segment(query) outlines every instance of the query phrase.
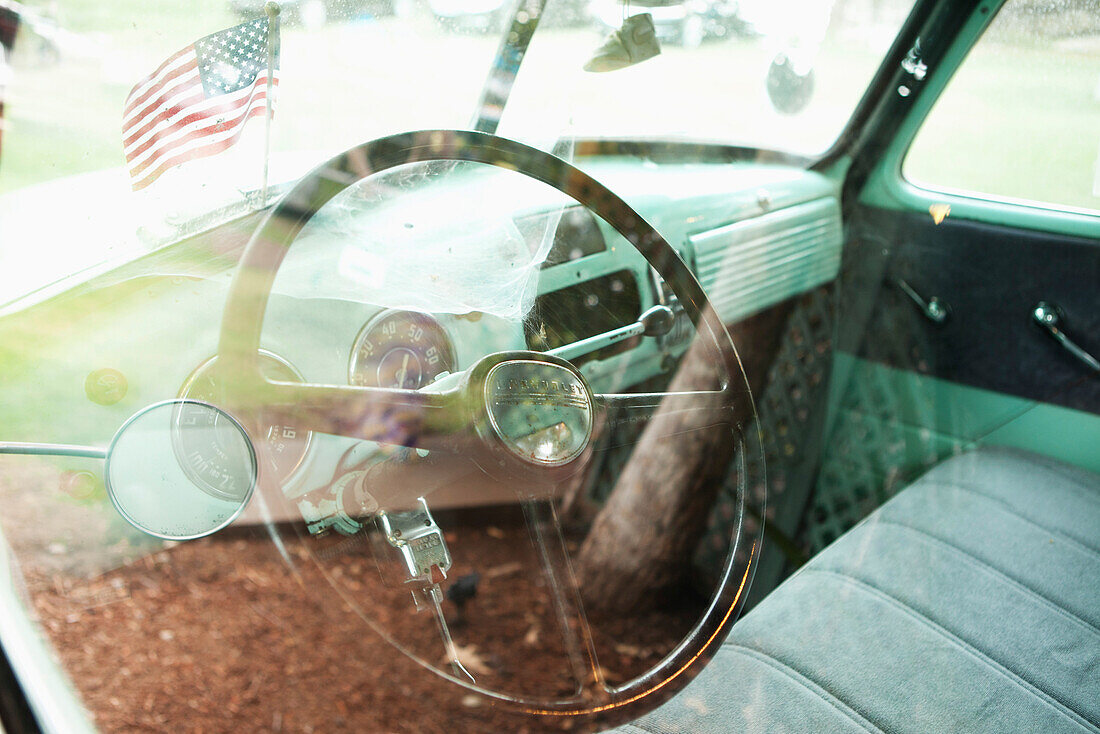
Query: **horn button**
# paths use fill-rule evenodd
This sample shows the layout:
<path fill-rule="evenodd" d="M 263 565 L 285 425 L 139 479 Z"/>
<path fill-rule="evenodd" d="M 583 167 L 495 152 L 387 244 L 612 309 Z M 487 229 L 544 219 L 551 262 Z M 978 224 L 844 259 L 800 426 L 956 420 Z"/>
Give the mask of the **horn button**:
<path fill-rule="evenodd" d="M 531 359 L 515 359 L 498 363 L 487 374 L 484 385 L 485 405 L 492 431 L 508 452 L 529 465 L 548 467 L 562 466 L 576 459 L 588 445 L 593 427 L 593 401 L 587 385 L 575 371 L 563 365 Z"/>

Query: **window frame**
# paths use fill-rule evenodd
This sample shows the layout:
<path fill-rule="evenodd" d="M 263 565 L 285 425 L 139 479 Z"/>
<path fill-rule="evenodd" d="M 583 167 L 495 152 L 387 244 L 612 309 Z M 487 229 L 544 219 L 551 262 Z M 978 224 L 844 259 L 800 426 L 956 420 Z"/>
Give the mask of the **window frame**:
<path fill-rule="evenodd" d="M 926 212 L 933 206 L 949 205 L 951 217 L 999 225 L 1045 231 L 1067 235 L 1100 239 L 1100 213 L 1092 210 L 1012 198 L 953 188 L 918 185 L 904 178 L 903 165 L 914 140 L 937 102 L 999 11 L 1007 0 L 985 0 L 977 5 L 942 59 L 929 69 L 920 94 L 916 94 L 881 155 L 871 169 L 858 197 L 861 204 L 892 210 Z"/>

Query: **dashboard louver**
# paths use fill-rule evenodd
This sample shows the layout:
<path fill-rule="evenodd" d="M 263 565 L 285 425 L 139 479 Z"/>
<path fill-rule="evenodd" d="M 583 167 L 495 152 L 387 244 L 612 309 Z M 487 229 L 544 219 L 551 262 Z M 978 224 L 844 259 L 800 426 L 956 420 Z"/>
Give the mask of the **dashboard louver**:
<path fill-rule="evenodd" d="M 839 269 L 842 235 L 839 205 L 835 198 L 827 197 L 789 207 L 688 237 L 693 250 L 697 276 L 724 322 L 733 323 L 749 315 L 834 279 Z"/>

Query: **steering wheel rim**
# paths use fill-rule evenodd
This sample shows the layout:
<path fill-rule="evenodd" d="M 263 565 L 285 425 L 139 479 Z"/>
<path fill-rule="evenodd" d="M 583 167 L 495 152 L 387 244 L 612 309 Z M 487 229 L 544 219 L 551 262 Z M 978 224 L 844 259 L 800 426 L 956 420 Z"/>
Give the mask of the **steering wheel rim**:
<path fill-rule="evenodd" d="M 398 134 L 369 141 L 332 158 L 302 178 L 265 216 L 246 246 L 229 289 L 220 334 L 219 355 L 225 375 L 243 375 L 236 386 L 280 386 L 292 390 L 312 387 L 273 382 L 260 374 L 258 359 L 263 321 L 275 277 L 291 244 L 317 211 L 339 193 L 364 178 L 409 163 L 443 161 L 480 163 L 510 170 L 540 181 L 573 199 L 607 223 L 635 247 L 672 289 L 700 338 L 705 338 L 728 379 L 723 389 L 732 391 L 731 381 L 743 386 L 750 417 L 755 415 L 745 375 L 731 338 L 695 277 L 670 244 L 626 202 L 580 169 L 553 155 L 512 140 L 480 132 L 441 129 Z M 658 706 L 686 685 L 712 657 L 742 609 L 759 553 L 759 536 L 753 538 L 743 573 L 735 573 L 734 551 L 746 540 L 743 536 L 742 506 L 726 563 L 706 611 L 687 636 L 661 661 L 642 675 L 594 699 L 591 695 L 553 701 L 527 699 L 471 685 L 429 664 L 428 669 L 475 692 L 521 712 L 545 718 L 586 717 L 605 723 L 626 720 Z M 742 458 L 746 450 L 759 451 L 759 436 L 734 429 Z M 453 409 L 453 403 L 433 397 L 417 409 Z M 416 437 L 404 440 L 405 445 L 416 445 Z M 377 390 L 390 393 L 407 393 L 412 391 Z M 356 391 L 376 390 L 356 387 Z"/>

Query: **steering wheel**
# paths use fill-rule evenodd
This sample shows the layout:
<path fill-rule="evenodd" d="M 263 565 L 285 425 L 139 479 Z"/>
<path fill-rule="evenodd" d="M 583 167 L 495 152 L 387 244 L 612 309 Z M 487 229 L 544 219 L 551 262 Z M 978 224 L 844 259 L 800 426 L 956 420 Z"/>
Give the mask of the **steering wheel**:
<path fill-rule="evenodd" d="M 220 337 L 221 376 L 234 411 L 283 414 L 299 428 L 424 450 L 474 469 L 517 490 L 522 500 L 534 503 L 551 495 L 554 486 L 588 466 L 594 432 L 620 420 L 639 421 L 662 415 L 681 429 L 685 420 L 701 426 L 728 426 L 728 440 L 744 451 L 759 451 L 758 440 L 739 428 L 754 414 L 747 383 L 731 338 L 697 280 L 667 241 L 623 200 L 581 170 L 549 153 L 495 135 L 457 130 L 430 130 L 379 138 L 339 154 L 304 177 L 266 215 L 246 247 L 229 290 Z M 284 382 L 267 378 L 260 372 L 260 338 L 266 307 L 281 262 L 303 228 L 326 202 L 363 178 L 403 164 L 431 161 L 468 161 L 510 170 L 543 182 L 580 203 L 631 243 L 671 288 L 695 330 L 709 364 L 723 376 L 718 390 L 651 393 L 596 394 L 583 374 L 567 360 L 532 350 L 488 353 L 466 371 L 446 378 L 443 386 L 415 390 Z M 635 717 L 661 704 L 693 678 L 714 653 L 739 614 L 756 564 L 758 538 L 749 537 L 741 522 L 745 492 L 741 491 L 726 563 L 710 603 L 687 637 L 656 666 L 620 687 L 592 679 L 574 695 L 544 698 L 516 696 L 482 688 L 430 666 L 433 671 L 492 703 L 538 717 L 544 724 L 580 716 L 603 725 Z M 560 533 L 536 534 L 549 586 L 562 613 L 569 616 L 570 649 L 581 669 L 599 671 L 578 589 Z M 737 548 L 747 550 L 747 561 L 733 562 Z M 529 436 L 542 436 L 533 449 Z"/>

